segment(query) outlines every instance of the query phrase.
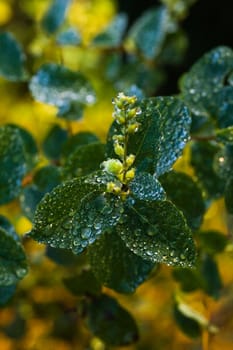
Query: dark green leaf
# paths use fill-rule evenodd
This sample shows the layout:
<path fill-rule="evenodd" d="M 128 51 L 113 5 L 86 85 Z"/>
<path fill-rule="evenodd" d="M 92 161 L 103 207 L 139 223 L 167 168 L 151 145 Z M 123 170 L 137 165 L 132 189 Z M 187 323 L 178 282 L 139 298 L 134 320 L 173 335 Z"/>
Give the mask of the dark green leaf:
<path fill-rule="evenodd" d="M 42 19 L 41 25 L 45 32 L 49 33 L 47 34 L 52 34 L 57 31 L 63 22 L 64 21 L 66 12 L 71 1 L 69 0 L 52 0 L 52 2 L 49 8 Z"/>
<path fill-rule="evenodd" d="M 231 214 L 233 214 L 233 178 L 230 178 L 226 185 L 225 192 L 225 202 L 227 211 Z"/>
<path fill-rule="evenodd" d="M 211 255 L 214 255 L 221 252 L 225 249 L 226 246 L 228 241 L 227 237 L 223 234 L 217 231 L 213 231 L 209 230 L 211 231 L 202 231 L 198 232 L 195 236 L 196 236 L 201 247 L 204 251 L 205 252 Z"/>
<path fill-rule="evenodd" d="M 99 142 L 99 141 L 98 137 L 94 134 L 90 132 L 80 132 L 76 134 L 68 138 L 68 139 L 64 144 L 62 152 L 63 157 L 67 157 L 77 149 L 78 147 L 86 145 L 93 143 Z"/>
<path fill-rule="evenodd" d="M 197 321 L 186 316 L 178 309 L 177 305 L 175 305 L 174 310 L 174 317 L 176 322 L 179 327 L 183 332 L 183 333 L 192 338 L 196 338 L 201 336 L 202 330 L 198 322 Z"/>
<path fill-rule="evenodd" d="M 204 282 L 198 270 L 194 269 L 184 268 L 177 268 L 173 270 L 173 276 L 176 281 L 180 283 L 181 287 L 181 289 L 185 292 L 190 292 L 203 288 L 204 284 Z"/>
<path fill-rule="evenodd" d="M 205 141 L 197 141 L 192 143 L 191 148 L 191 164 L 194 168 L 195 172 L 200 184 L 204 190 L 206 195 L 211 198 L 211 197 L 216 198 L 220 197 L 223 193 L 225 185 L 222 180 L 215 171 L 214 166 L 214 160 L 216 155 L 220 148 L 217 144 Z"/>
<path fill-rule="evenodd" d="M 104 161 L 105 157 L 105 145 L 98 142 L 99 143 L 93 143 L 86 145 L 78 147 L 65 161 L 64 166 L 63 164 L 62 174 L 64 178 L 69 179 L 75 177 L 87 175 L 96 170 L 100 169 L 100 164 Z"/>
<path fill-rule="evenodd" d="M 37 186 L 33 185 L 29 185 L 23 189 L 20 195 L 20 205 L 23 213 L 29 220 L 33 220 L 35 213 L 36 208 L 39 203 L 43 197 L 44 196 L 44 192 L 40 191 Z"/>
<path fill-rule="evenodd" d="M 36 165 L 38 158 L 38 148 L 35 140 L 31 134 L 30 132 L 29 132 L 25 129 L 17 125 L 13 124 L 8 124 L 9 129 L 16 130 L 18 131 L 22 140 L 25 153 L 26 164 L 27 166 L 27 171 L 30 171 Z"/>
<path fill-rule="evenodd" d="M 232 125 L 233 121 L 232 113 L 233 111 L 233 101 L 232 96 L 233 92 L 233 88 L 228 80 L 229 73 L 233 71 L 233 51 L 227 47 L 217 47 L 203 56 L 202 58 L 195 63 L 188 73 L 184 75 L 181 81 L 181 86 L 182 96 L 193 114 L 197 116 L 205 116 L 217 119 L 220 127 L 223 128 Z"/>
<path fill-rule="evenodd" d="M 79 102 L 73 102 L 73 100 L 70 104 L 64 105 L 63 106 L 59 108 L 57 115 L 59 117 L 67 120 L 68 121 L 78 120 L 82 118 L 83 116 L 84 108 L 84 104 Z"/>
<path fill-rule="evenodd" d="M 222 129 L 217 130 L 216 132 L 217 140 L 225 144 L 233 144 L 233 126 L 229 126 L 229 127 Z"/>
<path fill-rule="evenodd" d="M 123 308 L 119 305 L 117 301 L 111 297 L 106 295 L 102 295 L 92 299 L 87 306 L 87 325 L 93 334 L 101 339 L 105 344 L 115 346 L 121 346 L 128 345 L 134 342 L 138 339 L 138 330 L 135 322 L 131 315 Z"/>
<path fill-rule="evenodd" d="M 140 257 L 134 254 L 126 247 L 124 243 L 119 237 L 115 231 L 111 233 L 107 233 L 103 235 L 92 245 L 88 249 L 88 255 L 92 270 L 99 281 L 103 284 L 121 293 L 133 293 L 137 287 L 146 280 L 149 274 L 155 265 L 155 264 L 144 260 Z"/>
<path fill-rule="evenodd" d="M 159 6 L 159 7 L 151 9 L 142 14 L 142 16 L 134 23 L 129 32 L 127 38 L 128 45 L 131 51 L 133 49 L 134 51 L 139 50 L 146 58 L 151 59 L 155 58 L 160 52 L 166 36 L 169 31 L 171 23 L 167 9 L 163 6 Z"/>
<path fill-rule="evenodd" d="M 63 281 L 65 285 L 70 291 L 72 293 L 75 295 L 79 296 L 88 295 L 93 295 L 100 294 L 101 290 L 101 286 L 97 280 L 96 279 L 94 275 L 91 271 L 82 271 L 82 273 L 78 275 L 76 275 L 72 277 L 63 279 Z"/>
<path fill-rule="evenodd" d="M 166 195 L 159 181 L 154 177 L 148 173 L 140 172 L 142 173 L 138 173 L 129 185 L 130 190 L 132 196 L 138 199 L 148 201 L 158 200 L 162 200 L 165 199 Z"/>
<path fill-rule="evenodd" d="M 16 340 L 16 341 L 21 339 L 25 334 L 26 332 L 26 321 L 17 311 L 15 314 L 14 312 L 14 317 L 12 321 L 10 323 L 3 327 L 4 334 L 5 334 L 10 338 Z"/>
<path fill-rule="evenodd" d="M 20 196 L 20 200 L 21 208 L 24 214 L 29 220 L 33 220 L 36 208 L 39 203 L 45 194 L 50 191 L 55 187 L 61 183 L 61 177 L 60 172 L 57 167 L 50 165 L 44 167 L 39 169 L 35 174 L 33 180 L 34 180 L 34 184 L 25 187 L 22 191 Z"/>
<path fill-rule="evenodd" d="M 0 263 L 1 261 L 0 268 L 0 286 L 3 287 L 7 286 L 11 286 L 15 284 L 27 274 L 27 266 L 26 257 L 22 247 L 19 241 L 17 241 L 12 237 L 2 228 L 0 228 Z"/>
<path fill-rule="evenodd" d="M 220 295 L 220 294 L 222 287 L 222 283 L 217 264 L 211 256 L 207 255 L 205 255 L 203 260 L 202 263 L 202 272 L 205 282 L 205 289 L 208 294 L 213 297 L 217 299 Z"/>
<path fill-rule="evenodd" d="M 157 177 L 170 170 L 171 167 L 175 161 L 180 155 L 189 136 L 189 131 L 191 120 L 187 109 L 179 99 L 172 97 L 159 97 L 153 98 L 143 99 L 140 105 L 142 112 L 141 114 L 137 116 L 137 121 L 140 123 L 138 132 L 129 136 L 128 152 L 136 155 L 135 165 L 138 170 L 148 172 L 154 173 Z M 114 154 L 112 136 L 116 134 L 120 134 L 120 125 L 114 122 L 110 130 L 108 137 L 108 156 L 112 158 Z"/>
<path fill-rule="evenodd" d="M 47 165 L 39 169 L 35 174 L 33 179 L 35 184 L 41 192 L 46 193 L 46 192 L 50 192 L 54 187 L 58 186 L 61 182 L 61 178 L 60 169 L 55 166 L 51 165 Z"/>
<path fill-rule="evenodd" d="M 232 177 L 233 167 L 233 145 L 231 144 L 227 144 L 221 148 L 216 154 L 214 160 L 214 169 L 216 173 L 221 180 L 225 182 L 226 181 Z"/>
<path fill-rule="evenodd" d="M 59 160 L 61 155 L 63 145 L 64 145 L 68 138 L 68 132 L 64 129 L 62 128 L 58 125 L 54 125 L 50 130 L 44 139 L 42 147 L 45 154 L 49 159 L 55 160 Z"/>
<path fill-rule="evenodd" d="M 105 195 L 101 194 L 91 193 L 88 195 L 86 195 L 74 217 L 74 225 L 73 234 L 75 237 L 72 248 L 73 252 L 78 254 L 83 251 L 84 248 L 91 244 L 95 242 L 98 237 L 106 231 L 111 231 L 113 227 L 117 224 L 122 214 L 123 210 L 122 203 L 114 196 L 107 194 Z"/>
<path fill-rule="evenodd" d="M 8 302 L 12 297 L 14 294 L 16 289 L 16 285 L 14 284 L 12 285 L 0 287 L 0 306 L 2 306 Z"/>
<path fill-rule="evenodd" d="M 7 234 L 16 240 L 20 240 L 20 239 L 15 230 L 14 227 L 7 218 L 1 215 L 0 216 L 0 228 L 4 229 Z"/>
<path fill-rule="evenodd" d="M 83 256 L 78 256 L 74 254 L 73 253 L 71 250 L 67 249 L 53 248 L 49 246 L 47 246 L 46 249 L 46 256 L 51 260 L 57 264 L 60 265 L 70 267 L 80 266 L 80 261 L 82 257 Z"/>
<path fill-rule="evenodd" d="M 49 245 L 55 248 L 62 248 L 71 249 L 77 246 L 81 249 L 82 238 L 75 236 L 79 234 L 77 218 L 73 219 L 80 210 L 83 200 L 87 201 L 87 198 L 91 199 L 92 197 L 99 196 L 102 191 L 100 186 L 88 183 L 82 178 L 77 179 L 73 179 L 58 186 L 51 192 L 46 194 L 38 206 L 35 214 L 34 227 L 30 234 L 31 237 L 38 241 Z M 85 216 L 83 219 L 87 218 L 87 212 L 85 212 Z M 85 239 L 85 243 L 88 244 L 89 240 Z"/>
<path fill-rule="evenodd" d="M 57 187 L 51 192 L 45 196 L 38 206 L 35 214 L 34 227 L 30 234 L 32 238 L 56 248 L 61 248 L 72 249 L 74 253 L 78 254 L 82 252 L 88 245 L 93 243 L 97 239 L 100 234 L 109 229 L 117 223 L 122 213 L 122 209 L 117 200 L 109 195 L 102 195 L 106 186 L 88 183 L 88 179 L 80 178 L 69 181 Z"/>
<path fill-rule="evenodd" d="M 162 64 L 171 65 L 178 65 L 182 63 L 184 59 L 185 54 L 187 50 L 188 44 L 188 40 L 187 35 L 184 31 L 180 30 L 167 36 L 166 40 L 160 55 L 159 59 Z"/>
<path fill-rule="evenodd" d="M 77 105 L 77 113 L 79 113 L 80 104 L 85 105 L 93 104 L 95 101 L 95 93 L 90 83 L 81 73 L 72 71 L 63 66 L 52 63 L 48 63 L 43 65 L 40 69 L 32 78 L 30 82 L 30 90 L 34 98 L 39 101 L 55 106 L 59 109 L 59 116 L 66 114 L 71 110 L 73 114 L 73 107 Z"/>
<path fill-rule="evenodd" d="M 58 44 L 62 46 L 69 45 L 79 45 L 81 42 L 81 36 L 79 32 L 78 32 L 76 28 L 72 27 L 71 27 L 66 30 L 62 32 L 58 35 L 56 40 Z"/>
<path fill-rule="evenodd" d="M 0 127 L 0 204 L 4 204 L 11 201 L 19 195 L 21 188 L 21 182 L 26 171 L 26 164 L 23 141 L 21 137 L 19 131 L 10 126 L 6 125 Z"/>
<path fill-rule="evenodd" d="M 103 32 L 100 33 L 95 36 L 91 44 L 95 46 L 95 47 L 108 48 L 115 48 L 119 46 L 120 46 L 124 32 L 125 32 L 127 25 L 127 18 L 126 14 L 121 13 L 121 14 L 116 15 L 114 19 L 112 21 Z"/>
<path fill-rule="evenodd" d="M 153 69 L 149 66 L 144 63 L 144 62 L 137 59 L 132 60 L 128 59 L 125 63 L 122 58 L 122 64 L 119 68 L 120 70 L 119 74 L 117 71 L 116 77 L 110 79 L 113 83 L 117 91 L 122 91 L 127 93 L 132 86 L 136 86 L 143 91 L 145 96 L 149 96 L 154 94 L 157 89 L 161 86 L 165 79 L 165 73 L 160 69 Z"/>
<path fill-rule="evenodd" d="M 195 262 L 195 255 L 196 255 L 194 243 L 190 231 L 182 214 L 170 201 L 155 201 L 151 202 L 147 201 L 135 201 L 135 204 L 130 205 L 128 209 L 126 207 L 122 220 L 124 222 L 117 225 L 117 229 L 118 233 L 129 249 L 137 255 L 141 256 L 143 259 L 154 262 L 160 262 L 169 265 L 185 267 L 191 267 Z"/>
<path fill-rule="evenodd" d="M 16 40 L 12 34 L 7 32 L 2 32 L 4 33 L 0 33 L 0 76 L 2 76 L 8 80 L 13 81 L 22 81 L 27 79 L 27 75 L 24 68 L 25 56 L 20 45 Z"/>
<path fill-rule="evenodd" d="M 186 219 L 189 226 L 194 230 L 198 229 L 202 222 L 203 216 L 205 212 L 205 207 L 201 191 L 197 184 L 191 177 L 184 173 L 178 172 L 173 171 L 163 175 L 160 179 L 161 184 L 165 190 L 168 197 L 183 213 Z"/>

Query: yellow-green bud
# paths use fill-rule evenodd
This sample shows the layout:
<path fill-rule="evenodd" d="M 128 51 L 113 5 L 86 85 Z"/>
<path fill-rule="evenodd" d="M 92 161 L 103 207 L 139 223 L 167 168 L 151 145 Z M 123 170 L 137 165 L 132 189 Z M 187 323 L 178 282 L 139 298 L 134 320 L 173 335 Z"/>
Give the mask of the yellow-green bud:
<path fill-rule="evenodd" d="M 112 193 L 119 194 L 121 192 L 121 188 L 113 182 L 109 182 L 108 184 L 107 182 L 107 191 L 108 193 Z"/>
<path fill-rule="evenodd" d="M 124 148 L 117 142 L 115 142 L 114 145 L 114 150 L 117 155 L 121 158 L 124 156 Z"/>
<path fill-rule="evenodd" d="M 138 122 L 136 122 L 134 123 L 129 125 L 127 129 L 127 132 L 130 133 L 136 133 L 137 132 L 140 125 Z"/>
<path fill-rule="evenodd" d="M 133 168 L 131 169 L 126 172 L 126 177 L 125 175 L 126 179 L 126 180 L 130 181 L 131 180 L 135 177 L 135 169 Z"/>
<path fill-rule="evenodd" d="M 134 109 L 130 109 L 127 114 L 127 115 L 129 119 L 133 119 L 137 114 L 137 108 L 132 108 Z"/>
<path fill-rule="evenodd" d="M 102 165 L 105 171 L 111 174 L 117 175 L 117 174 L 121 173 L 123 169 L 123 165 L 120 160 L 116 159 L 110 159 L 108 160 L 103 162 Z"/>
<path fill-rule="evenodd" d="M 123 142 L 124 140 L 124 136 L 122 135 L 113 135 L 112 140 L 114 141 Z"/>
<path fill-rule="evenodd" d="M 128 156 L 127 156 L 126 160 L 126 164 L 128 168 L 134 163 L 135 159 L 135 155 L 131 154 Z"/>

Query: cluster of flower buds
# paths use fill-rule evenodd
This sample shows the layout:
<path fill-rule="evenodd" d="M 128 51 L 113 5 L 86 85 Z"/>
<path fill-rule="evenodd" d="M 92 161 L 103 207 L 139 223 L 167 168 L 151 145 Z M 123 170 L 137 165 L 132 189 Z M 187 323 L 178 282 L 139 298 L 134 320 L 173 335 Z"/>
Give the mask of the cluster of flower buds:
<path fill-rule="evenodd" d="M 131 154 L 127 156 L 127 147 L 128 137 L 133 133 L 137 132 L 140 125 L 137 121 L 136 118 L 141 112 L 140 108 L 136 106 L 137 100 L 136 96 L 127 96 L 120 92 L 113 102 L 115 108 L 113 116 L 120 127 L 120 133 L 112 136 L 113 141 L 114 151 L 119 159 L 115 159 L 115 158 L 104 161 L 102 164 L 104 171 L 114 176 L 116 180 L 107 184 L 107 192 L 113 193 L 119 195 L 123 197 L 126 195 L 125 189 L 130 181 L 134 178 L 135 174 L 135 170 L 132 166 L 135 160 L 135 155 Z M 121 189 L 124 188 L 124 191 Z"/>
<path fill-rule="evenodd" d="M 137 99 L 136 96 L 127 96 L 123 94 L 125 93 L 119 93 L 113 102 L 115 109 L 113 116 L 118 124 L 122 125 L 125 129 L 125 130 L 128 134 L 137 132 L 138 128 L 139 128 L 139 124 L 136 120 L 136 116 L 140 114 L 141 113 L 141 109 L 140 108 L 136 106 Z"/>

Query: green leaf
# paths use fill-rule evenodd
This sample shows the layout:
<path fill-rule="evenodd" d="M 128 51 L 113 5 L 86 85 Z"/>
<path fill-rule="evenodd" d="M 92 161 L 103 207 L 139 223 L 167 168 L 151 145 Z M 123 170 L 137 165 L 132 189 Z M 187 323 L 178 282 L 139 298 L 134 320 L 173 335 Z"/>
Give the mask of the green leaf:
<path fill-rule="evenodd" d="M 233 214 L 233 178 L 230 178 L 226 185 L 225 192 L 224 197 L 225 195 L 225 202 L 227 211 L 231 214 Z"/>
<path fill-rule="evenodd" d="M 73 45 L 79 45 L 81 42 L 81 36 L 80 34 L 75 27 L 71 27 L 65 30 L 60 33 L 59 33 L 56 39 L 57 44 L 62 45 L 60 46 Z"/>
<path fill-rule="evenodd" d="M 102 195 L 106 187 L 101 184 L 88 183 L 88 179 L 83 178 L 79 178 L 68 181 L 63 184 L 58 186 L 51 192 L 46 195 L 39 204 L 35 214 L 34 223 L 34 227 L 29 235 L 36 240 L 42 243 L 45 243 L 55 248 L 62 248 L 71 249 L 74 253 L 79 254 L 90 244 L 94 243 L 99 235 L 115 226 L 122 213 L 122 209 L 120 204 L 112 195 Z"/>
<path fill-rule="evenodd" d="M 26 257 L 20 242 L 16 240 L 10 235 L 2 228 L 0 226 L 0 263 L 1 261 L 0 268 L 0 286 L 2 287 L 11 286 L 15 284 L 27 274 L 27 266 Z"/>
<path fill-rule="evenodd" d="M 138 338 L 138 330 L 135 322 L 131 315 L 123 308 L 119 305 L 117 301 L 111 297 L 103 294 L 101 296 L 93 298 L 90 302 L 86 302 L 87 314 L 87 318 L 86 322 L 88 327 L 94 335 L 100 338 L 106 345 L 119 346 L 124 346 L 134 343 Z"/>
<path fill-rule="evenodd" d="M 143 99 L 140 105 L 142 113 L 137 116 L 137 120 L 140 124 L 137 133 L 130 135 L 128 145 L 128 152 L 136 155 L 135 163 L 134 164 L 138 170 L 153 173 L 157 177 L 170 170 L 176 159 L 180 156 L 182 151 L 189 136 L 189 131 L 191 120 L 187 109 L 179 99 L 172 97 L 159 97 L 155 98 L 149 98 Z M 116 134 L 120 134 L 120 125 L 114 122 L 110 129 L 107 148 L 109 158 L 114 156 L 112 136 Z"/>
<path fill-rule="evenodd" d="M 219 178 L 224 182 L 228 180 L 232 177 L 233 165 L 233 145 L 231 144 L 225 144 L 216 154 L 214 160 L 214 169 Z"/>
<path fill-rule="evenodd" d="M 2 215 L 0 215 L 0 228 L 4 229 L 6 233 L 10 236 L 15 240 L 20 240 L 20 239 L 16 232 L 14 227 L 7 218 Z"/>
<path fill-rule="evenodd" d="M 48 63 L 43 65 L 37 73 L 31 79 L 29 87 L 33 97 L 38 101 L 55 106 L 59 109 L 59 116 L 64 114 L 66 115 L 71 109 L 74 113 L 73 109 L 77 104 L 77 113 L 79 113 L 80 104 L 85 105 L 93 104 L 95 101 L 95 93 L 90 83 L 81 73 L 72 71 L 65 67 L 54 63 Z"/>
<path fill-rule="evenodd" d="M 49 159 L 55 160 L 59 160 L 61 155 L 63 146 L 67 140 L 68 138 L 68 132 L 64 129 L 62 128 L 58 125 L 54 125 L 50 130 L 46 136 L 43 142 L 42 147 L 45 154 Z"/>
<path fill-rule="evenodd" d="M 138 286 L 146 280 L 150 272 L 154 268 L 155 264 L 144 260 L 140 257 L 134 254 L 126 247 L 124 243 L 119 237 L 115 231 L 111 233 L 107 233 L 103 235 L 92 245 L 88 249 L 88 256 L 91 266 L 91 268 L 97 279 L 106 286 L 113 289 L 118 292 L 123 293 L 133 293 Z"/>
<path fill-rule="evenodd" d="M 63 164 L 62 174 L 64 178 L 69 179 L 75 177 L 87 175 L 96 170 L 100 169 L 100 164 L 104 161 L 105 157 L 105 145 L 98 142 L 78 147 L 65 161 L 64 166 Z"/>
<path fill-rule="evenodd" d="M 156 57 L 160 52 L 165 39 L 167 34 L 170 30 L 171 26 L 171 19 L 169 18 L 169 14 L 167 10 L 164 6 L 160 6 L 155 8 L 151 9 L 143 13 L 141 17 L 136 21 L 130 29 L 126 39 L 127 40 L 126 44 L 129 49 L 135 51 L 139 50 L 147 59 L 152 59 Z"/>
<path fill-rule="evenodd" d="M 26 162 L 24 150 L 24 145 L 21 137 L 19 131 L 10 126 L 6 125 L 0 127 L 0 204 L 4 204 L 9 202 L 14 199 L 19 195 L 21 188 L 21 182 L 26 172 Z"/>
<path fill-rule="evenodd" d="M 202 289 L 204 285 L 204 282 L 198 270 L 194 269 L 186 268 L 177 268 L 173 270 L 173 276 L 176 281 L 179 282 L 183 291 L 188 293 L 194 291 L 198 289 Z"/>
<path fill-rule="evenodd" d="M 187 34 L 183 31 L 179 29 L 179 30 L 167 36 L 165 43 L 161 52 L 161 54 L 159 57 L 160 64 L 173 65 L 177 66 L 181 64 L 184 60 L 188 45 L 188 39 Z"/>
<path fill-rule="evenodd" d="M 61 182 L 61 177 L 60 170 L 58 167 L 51 165 L 47 165 L 37 170 L 37 171 L 34 176 L 33 180 L 35 184 L 40 191 L 44 193 L 49 192 L 55 187 L 59 185 Z"/>
<path fill-rule="evenodd" d="M 200 184 L 204 190 L 206 195 L 211 198 L 218 198 L 223 194 L 225 185 L 222 180 L 218 175 L 215 170 L 214 165 L 214 161 L 217 154 L 220 148 L 218 144 L 205 141 L 196 141 L 191 144 L 191 164 L 195 170 L 195 174 Z"/>
<path fill-rule="evenodd" d="M 36 164 L 38 160 L 38 148 L 35 140 L 31 134 L 30 132 L 29 132 L 25 129 L 17 125 L 13 124 L 7 124 L 9 128 L 9 129 L 16 130 L 18 131 L 22 140 L 25 154 L 25 158 L 27 167 L 27 171 L 30 171 Z"/>
<path fill-rule="evenodd" d="M 214 261 L 213 257 L 209 256 L 210 255 L 205 255 L 202 262 L 202 272 L 205 282 L 205 291 L 212 297 L 217 299 L 220 295 L 221 290 L 223 286 L 222 285 L 221 276 L 220 276 L 217 263 Z"/>
<path fill-rule="evenodd" d="M 117 199 L 114 195 L 108 194 L 99 194 L 91 193 L 88 195 L 86 195 L 74 217 L 74 228 L 73 233 L 75 237 L 72 249 L 74 253 L 78 254 L 83 251 L 84 248 L 91 244 L 95 242 L 98 237 L 102 234 L 107 231 L 111 231 L 113 227 L 117 224 L 123 212 L 123 207 L 121 201 Z"/>
<path fill-rule="evenodd" d="M 29 220 L 33 220 L 36 208 L 39 203 L 45 194 L 50 191 L 55 187 L 60 184 L 61 180 L 61 175 L 59 169 L 55 166 L 49 165 L 39 169 L 35 174 L 33 179 L 34 183 L 31 185 L 24 187 L 20 196 L 20 202 L 21 208 L 24 214 Z"/>
<path fill-rule="evenodd" d="M 99 142 L 99 141 L 98 137 L 94 134 L 90 132 L 87 132 L 83 131 L 85 132 L 80 132 L 69 137 L 64 144 L 62 151 L 62 156 L 66 158 L 67 157 L 77 149 L 78 147 L 86 145 L 93 143 Z"/>
<path fill-rule="evenodd" d="M 202 222 L 205 211 L 205 205 L 203 200 L 201 191 L 197 184 L 191 177 L 184 173 L 178 172 L 173 171 L 163 175 L 160 179 L 161 184 L 165 190 L 168 197 L 183 213 L 186 219 L 189 226 L 194 230 L 198 229 Z"/>
<path fill-rule="evenodd" d="M 145 96 L 149 96 L 154 94 L 157 89 L 161 86 L 165 79 L 165 73 L 160 69 L 156 69 L 156 70 L 149 66 L 144 62 L 136 58 L 132 59 L 128 58 L 125 59 L 121 56 L 121 61 L 118 63 L 119 67 L 116 67 L 116 75 L 108 76 L 110 80 L 113 83 L 116 90 L 125 92 L 127 94 L 130 89 L 135 86 L 142 90 Z"/>
<path fill-rule="evenodd" d="M 107 48 L 115 48 L 119 46 L 120 46 L 122 39 L 123 36 L 127 26 L 128 19 L 126 14 L 122 13 L 120 13 L 114 17 L 112 21 L 107 27 L 104 31 L 98 34 L 93 39 L 91 43 L 93 45 L 96 47 Z"/>
<path fill-rule="evenodd" d="M 2 32 L 0 35 L 0 75 L 6 79 L 12 81 L 23 81 L 27 79 L 27 75 L 24 68 L 25 56 L 20 45 L 11 33 L 6 32 Z"/>
<path fill-rule="evenodd" d="M 11 299 L 15 292 L 16 288 L 16 284 L 14 284 L 12 285 L 0 287 L 0 306 L 2 306 L 4 305 Z"/>
<path fill-rule="evenodd" d="M 64 21 L 67 10 L 71 1 L 69 0 L 53 0 L 49 8 L 43 17 L 42 20 L 41 24 L 44 31 L 49 34 L 54 34 L 52 33 L 56 32 L 63 22 Z"/>
<path fill-rule="evenodd" d="M 233 142 L 233 126 L 229 126 L 229 127 L 222 129 L 216 130 L 216 137 L 217 141 L 222 142 L 224 144 L 232 144 Z"/>
<path fill-rule="evenodd" d="M 33 185 L 26 186 L 22 191 L 19 198 L 20 200 L 20 205 L 22 212 L 29 220 L 33 220 L 35 213 L 36 208 L 39 203 L 43 197 L 44 196 L 44 192 L 40 191 L 37 186 Z"/>
<path fill-rule="evenodd" d="M 120 224 L 117 225 L 117 232 L 130 250 L 137 255 L 141 256 L 143 259 L 154 262 L 160 262 L 169 265 L 185 267 L 192 267 L 195 262 L 195 255 L 196 255 L 194 243 L 189 229 L 183 216 L 179 210 L 169 201 L 135 201 L 135 203 L 129 205 L 128 209 L 126 208 Z"/>
<path fill-rule="evenodd" d="M 80 247 L 82 240 L 75 236 L 78 234 L 76 225 L 79 223 L 74 218 L 76 213 L 79 212 L 82 202 L 86 197 L 99 196 L 101 193 L 101 186 L 97 187 L 97 185 L 87 183 L 82 177 L 78 179 L 73 179 L 58 186 L 51 192 L 46 194 L 38 206 L 35 215 L 33 229 L 29 235 L 34 239 L 38 241 L 49 245 L 55 248 L 63 248 L 70 249 L 74 248 L 76 244 Z M 85 216 L 88 215 L 86 211 Z"/>
<path fill-rule="evenodd" d="M 80 266 L 80 261 L 82 258 L 82 256 L 78 256 L 74 254 L 73 253 L 71 250 L 67 249 L 55 248 L 48 246 L 47 245 L 45 253 L 48 258 L 57 264 L 62 266 L 69 267 L 73 267 Z"/>
<path fill-rule="evenodd" d="M 101 290 L 101 286 L 99 283 L 96 279 L 94 275 L 91 271 L 87 270 L 88 271 L 83 271 L 78 275 L 63 279 L 64 284 L 69 291 L 73 294 L 78 296 L 89 295 L 93 295 L 100 294 Z"/>
<path fill-rule="evenodd" d="M 174 317 L 177 324 L 182 331 L 183 333 L 192 338 L 196 338 L 201 336 L 202 331 L 201 327 L 197 321 L 184 315 L 179 309 L 177 306 L 178 305 L 175 305 L 174 310 Z"/>
<path fill-rule="evenodd" d="M 227 237 L 223 234 L 217 231 L 210 230 L 208 231 L 201 231 L 199 232 L 194 236 L 198 238 L 197 239 L 202 249 L 203 250 L 210 255 L 214 255 L 223 251 L 227 245 L 228 241 Z"/>
<path fill-rule="evenodd" d="M 181 81 L 181 88 L 182 96 L 193 114 L 197 116 L 204 116 L 207 118 L 211 117 L 217 120 L 221 128 L 222 128 L 232 125 L 233 121 L 232 113 L 233 111 L 233 102 L 232 98 L 233 90 L 233 86 L 230 86 L 231 82 L 228 78 L 233 69 L 233 51 L 227 47 L 217 47 L 206 54 L 193 65 L 189 72 L 184 75 Z"/>
<path fill-rule="evenodd" d="M 138 199 L 148 201 L 158 200 L 162 200 L 165 199 L 166 195 L 160 183 L 156 178 L 151 175 L 147 173 L 142 172 L 137 174 L 136 174 L 135 178 L 130 182 L 129 186 L 131 193 L 132 196 Z"/>

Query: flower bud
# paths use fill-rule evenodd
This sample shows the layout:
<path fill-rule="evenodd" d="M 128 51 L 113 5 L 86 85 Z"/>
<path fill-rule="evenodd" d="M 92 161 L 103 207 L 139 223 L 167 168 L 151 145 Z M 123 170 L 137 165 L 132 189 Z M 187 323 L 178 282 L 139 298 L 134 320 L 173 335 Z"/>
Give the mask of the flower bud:
<path fill-rule="evenodd" d="M 121 158 L 124 156 L 124 148 L 117 142 L 115 142 L 114 145 L 114 150 L 117 155 Z"/>
<path fill-rule="evenodd" d="M 130 124 L 127 129 L 127 132 L 130 133 L 136 133 L 138 130 L 140 124 L 137 122 Z"/>
<path fill-rule="evenodd" d="M 135 155 L 131 154 L 128 156 L 127 156 L 126 160 L 126 164 L 128 168 L 134 163 L 135 159 Z"/>
<path fill-rule="evenodd" d="M 131 180 L 135 177 L 135 169 L 133 168 L 131 169 L 126 172 L 126 177 L 125 175 L 126 179 L 126 180 L 130 181 Z"/>
<path fill-rule="evenodd" d="M 109 174 L 113 174 L 116 175 L 123 171 L 123 165 L 120 160 L 116 159 L 110 159 L 108 160 L 103 162 L 102 165 L 105 171 L 109 173 Z"/>
<path fill-rule="evenodd" d="M 121 192 L 121 188 L 113 182 L 109 182 L 108 184 L 107 182 L 107 192 L 110 193 L 119 194 Z"/>

